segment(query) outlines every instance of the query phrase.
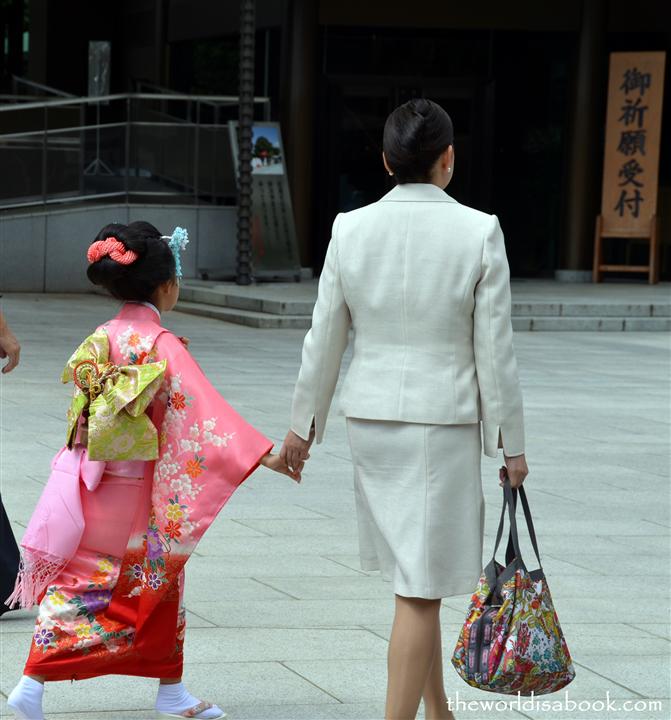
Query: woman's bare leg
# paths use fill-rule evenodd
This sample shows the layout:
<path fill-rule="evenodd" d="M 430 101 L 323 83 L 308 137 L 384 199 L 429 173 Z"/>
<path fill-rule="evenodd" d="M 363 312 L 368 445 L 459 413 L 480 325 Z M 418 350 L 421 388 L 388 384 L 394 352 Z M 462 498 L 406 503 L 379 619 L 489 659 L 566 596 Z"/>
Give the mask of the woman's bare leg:
<path fill-rule="evenodd" d="M 424 700 L 425 716 L 426 720 L 453 720 L 454 716 L 448 708 L 446 695 L 444 685 L 442 651 L 440 619 L 439 614 L 436 619 L 435 631 L 436 635 L 434 654 L 432 663 L 422 695 Z"/>
<path fill-rule="evenodd" d="M 440 608 L 440 600 L 430 600 L 419 598 L 408 598 L 397 595 L 395 614 L 388 654 L 388 679 L 385 720 L 414 720 L 434 659 L 436 640 L 436 625 Z"/>

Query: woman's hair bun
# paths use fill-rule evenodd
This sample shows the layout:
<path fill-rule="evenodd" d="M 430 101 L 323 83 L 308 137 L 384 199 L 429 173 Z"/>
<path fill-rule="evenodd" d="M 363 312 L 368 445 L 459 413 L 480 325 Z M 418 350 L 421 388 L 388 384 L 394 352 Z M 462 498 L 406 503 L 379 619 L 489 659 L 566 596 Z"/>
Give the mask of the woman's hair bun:
<path fill-rule="evenodd" d="M 162 239 L 160 231 L 151 224 L 144 221 L 138 221 L 128 224 L 112 223 L 105 226 L 97 233 L 94 242 L 104 240 L 111 237 L 122 243 L 126 250 L 134 251 L 138 258 L 128 264 L 118 262 L 108 255 L 90 263 L 87 270 L 87 276 L 92 283 L 106 288 L 114 297 L 123 300 L 149 301 L 159 285 L 175 277 L 175 262 L 174 257 L 166 241 Z"/>
<path fill-rule="evenodd" d="M 453 143 L 453 124 L 447 112 L 438 104 L 426 98 L 415 98 L 396 108 L 386 120 L 383 137 L 383 148 L 388 165 L 394 173 L 399 183 L 418 182 L 429 182 L 430 172 L 438 157 Z"/>

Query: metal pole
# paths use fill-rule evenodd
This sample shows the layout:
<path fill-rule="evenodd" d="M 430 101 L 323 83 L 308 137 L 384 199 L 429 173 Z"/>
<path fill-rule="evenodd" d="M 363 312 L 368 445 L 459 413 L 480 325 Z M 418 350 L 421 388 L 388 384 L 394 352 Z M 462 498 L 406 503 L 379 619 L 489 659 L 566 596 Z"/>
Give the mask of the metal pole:
<path fill-rule="evenodd" d="M 200 150 L 199 135 L 200 111 L 200 101 L 196 100 L 196 122 L 194 130 L 195 137 L 194 140 L 194 169 L 193 192 L 193 200 L 195 205 L 199 204 L 198 194 L 199 174 L 200 170 L 199 159 Z"/>
<path fill-rule="evenodd" d="M 41 179 L 43 202 L 46 206 L 48 193 L 47 178 L 47 149 L 48 147 L 47 142 L 48 134 L 47 136 L 48 122 L 48 110 L 45 104 L 43 111 L 43 133 L 41 167 L 42 178 Z"/>
<path fill-rule="evenodd" d="M 252 283 L 251 233 L 252 213 L 252 130 L 254 111 L 254 69 L 255 21 L 255 0 L 241 0 L 240 7 L 241 23 L 240 46 L 240 88 L 239 92 L 238 163 L 239 188 L 238 201 L 238 242 L 236 283 L 240 285 L 248 285 Z"/>
<path fill-rule="evenodd" d="M 125 181 L 124 188 L 126 197 L 124 198 L 127 204 L 129 201 L 130 181 L 129 177 L 130 167 L 131 128 L 131 100 L 129 96 L 126 101 L 126 116 L 125 139 L 125 150 L 124 154 L 125 174 Z"/>

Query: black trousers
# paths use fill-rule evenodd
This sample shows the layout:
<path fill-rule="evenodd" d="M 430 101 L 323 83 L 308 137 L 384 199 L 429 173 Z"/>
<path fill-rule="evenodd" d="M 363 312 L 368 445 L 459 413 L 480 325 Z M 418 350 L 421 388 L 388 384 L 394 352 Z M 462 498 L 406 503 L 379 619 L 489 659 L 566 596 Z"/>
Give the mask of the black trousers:
<path fill-rule="evenodd" d="M 4 604 L 4 600 L 12 593 L 18 571 L 20 555 L 19 550 L 10 525 L 2 500 L 0 495 L 0 615 L 8 610 L 7 606 Z"/>

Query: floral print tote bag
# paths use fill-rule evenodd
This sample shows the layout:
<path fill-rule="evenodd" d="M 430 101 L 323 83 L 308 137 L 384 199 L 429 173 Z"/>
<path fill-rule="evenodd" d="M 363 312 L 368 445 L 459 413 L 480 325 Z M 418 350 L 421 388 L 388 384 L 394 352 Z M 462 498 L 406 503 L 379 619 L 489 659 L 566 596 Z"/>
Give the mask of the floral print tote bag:
<path fill-rule="evenodd" d="M 502 467 L 504 499 L 492 560 L 484 569 L 474 593 L 452 657 L 452 664 L 465 682 L 482 690 L 506 694 L 537 695 L 550 693 L 561 689 L 573 680 L 575 673 L 570 654 L 560 626 L 540 560 L 534 528 L 524 487 L 512 488 Z M 520 552 L 515 516 L 518 494 L 521 500 L 530 537 L 539 568 L 531 571 L 527 569 Z M 495 556 L 502 536 L 506 507 L 508 511 L 510 527 L 505 567 L 496 561 Z"/>

